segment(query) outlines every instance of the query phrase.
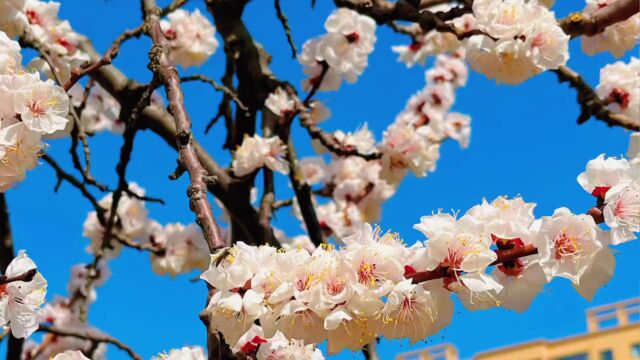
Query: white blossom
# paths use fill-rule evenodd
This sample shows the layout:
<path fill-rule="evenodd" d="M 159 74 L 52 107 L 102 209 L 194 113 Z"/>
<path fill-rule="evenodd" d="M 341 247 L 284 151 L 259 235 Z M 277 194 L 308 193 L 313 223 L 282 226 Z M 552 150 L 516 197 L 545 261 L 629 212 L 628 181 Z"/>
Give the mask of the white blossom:
<path fill-rule="evenodd" d="M 2 128 L 0 128 L 0 192 L 4 192 L 15 184 L 21 181 L 25 178 L 26 171 L 34 168 L 38 163 L 38 159 L 39 153 L 42 147 L 40 134 L 29 130 L 22 122 L 19 122 L 15 119 L 2 120 Z"/>
<path fill-rule="evenodd" d="M 608 191 L 604 199 L 605 205 L 603 213 L 605 222 L 611 229 L 611 243 L 615 245 L 632 240 L 637 239 L 637 233 L 640 232 L 640 180 L 637 176 L 631 184 L 620 184 L 613 187 Z"/>
<path fill-rule="evenodd" d="M 565 64 L 569 57 L 568 50 L 569 36 L 564 33 L 557 23 L 553 12 L 535 2 L 526 2 L 522 0 L 480 0 L 473 3 L 473 11 L 478 29 L 489 35 L 476 35 L 471 37 L 466 41 L 467 49 L 467 58 L 475 70 L 500 83 L 517 84 L 545 70 L 556 69 L 560 66 Z"/>
<path fill-rule="evenodd" d="M 291 99 L 288 93 L 279 86 L 273 93 L 270 93 L 265 102 L 265 106 L 273 113 L 278 116 L 285 117 L 293 113 L 295 103 L 293 99 Z"/>
<path fill-rule="evenodd" d="M 326 19 L 325 26 L 327 33 L 319 38 L 307 41 L 303 46 L 303 51 L 299 58 L 300 63 L 305 67 L 305 73 L 310 77 L 303 82 L 303 87 L 308 90 L 314 87 L 324 91 L 335 90 L 339 87 L 343 79 L 350 83 L 355 83 L 368 64 L 368 56 L 373 50 L 376 39 L 375 33 L 376 27 L 374 20 L 355 11 L 344 8 L 338 8 Z M 320 76 L 324 72 L 324 77 Z"/>
<path fill-rule="evenodd" d="M 28 22 L 27 18 L 22 10 L 24 9 L 26 0 L 8 0 L 0 2 L 0 31 L 5 32 L 10 37 L 14 37 L 22 34 L 24 28 Z"/>
<path fill-rule="evenodd" d="M 14 96 L 14 109 L 16 113 L 20 115 L 23 122 L 28 129 L 44 134 L 50 134 L 58 130 L 64 129 L 68 121 L 67 117 L 69 110 L 69 99 L 64 89 L 54 84 L 52 80 L 48 80 L 44 83 L 40 82 L 31 87 L 21 89 Z"/>
<path fill-rule="evenodd" d="M 620 61 L 606 66 L 600 70 L 600 82 L 596 88 L 596 94 L 606 103 L 606 108 L 614 113 L 621 113 L 633 119 L 640 119 L 640 60 L 637 58 L 631 58 L 630 62 L 626 64 Z"/>
<path fill-rule="evenodd" d="M 22 57 L 20 52 L 21 50 L 20 46 L 17 42 L 10 39 L 4 32 L 0 31 L 0 75 L 9 74 L 14 74 L 20 70 Z"/>
<path fill-rule="evenodd" d="M 627 159 L 605 158 L 604 154 L 600 154 L 596 159 L 590 160 L 587 164 L 586 171 L 580 174 L 577 179 L 579 184 L 583 187 L 584 190 L 596 197 L 604 198 L 609 189 L 617 185 L 630 183 L 635 178 L 640 177 L 640 169 L 631 166 Z"/>
<path fill-rule="evenodd" d="M 263 138 L 257 134 L 253 136 L 245 136 L 242 143 L 236 150 L 234 154 L 233 166 L 234 174 L 239 177 L 247 175 L 259 168 L 265 166 L 272 170 L 279 172 L 283 174 L 288 174 L 289 170 L 289 166 L 285 159 L 286 151 L 286 146 L 279 137 Z"/>
<path fill-rule="evenodd" d="M 13 281 L 0 286 L 0 325 L 9 326 L 14 337 L 21 338 L 29 337 L 34 332 L 38 329 L 38 317 L 41 310 L 40 307 L 45 301 L 47 282 L 41 274 L 37 272 L 30 281 Z M 32 270 L 36 270 L 36 265 L 27 255 L 25 251 L 21 250 L 18 254 L 9 264 L 4 275 L 10 278 L 22 275 Z"/>
<path fill-rule="evenodd" d="M 210 56 L 214 54 L 219 45 L 215 37 L 215 28 L 197 9 L 190 13 L 183 9 L 179 9 L 172 12 L 167 16 L 169 20 L 161 20 L 161 27 L 171 46 L 170 56 L 172 61 L 184 67 L 199 66 L 203 64 Z"/>
<path fill-rule="evenodd" d="M 203 270 L 207 268 L 210 262 L 210 256 L 208 247 L 200 229 L 196 224 L 191 224 L 186 226 L 178 223 L 161 226 L 157 223 L 153 223 L 149 226 L 153 229 L 148 237 L 151 244 L 163 250 L 163 254 L 151 254 L 152 268 L 155 273 L 162 275 L 166 273 L 172 276 L 188 272 L 194 269 Z"/>
<path fill-rule="evenodd" d="M 592 264 L 595 255 L 603 246 L 598 238 L 599 230 L 592 217 L 587 215 L 575 215 L 565 208 L 556 209 L 552 217 L 542 217 L 539 233 L 534 242 L 540 254 L 540 264 L 549 278 L 556 276 L 568 278 L 575 284 L 579 284 L 582 276 Z"/>

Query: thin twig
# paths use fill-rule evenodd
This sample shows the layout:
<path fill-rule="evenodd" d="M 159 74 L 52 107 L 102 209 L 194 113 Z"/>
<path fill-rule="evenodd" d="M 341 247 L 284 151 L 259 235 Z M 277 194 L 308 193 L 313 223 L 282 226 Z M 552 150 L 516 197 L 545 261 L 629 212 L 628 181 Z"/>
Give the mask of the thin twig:
<path fill-rule="evenodd" d="M 288 207 L 293 205 L 293 199 L 287 199 L 285 200 L 279 200 L 274 202 L 272 207 L 274 211 L 284 207 Z"/>
<path fill-rule="evenodd" d="M 226 86 L 220 84 L 213 79 L 209 78 L 202 74 L 196 74 L 194 75 L 186 76 L 180 78 L 180 82 L 201 81 L 210 84 L 215 90 L 220 91 L 231 98 L 238 106 L 242 110 L 246 111 L 249 109 L 244 105 L 235 92 Z"/>
<path fill-rule="evenodd" d="M 274 0 L 274 4 L 276 11 L 277 16 L 282 25 L 286 35 L 287 41 L 291 49 L 292 54 L 292 58 L 296 58 L 297 54 L 297 50 L 293 40 L 287 16 L 284 13 L 281 7 L 280 0 Z"/>
<path fill-rule="evenodd" d="M 188 1 L 189 0 L 173 0 L 171 4 L 170 4 L 164 8 L 162 10 L 161 16 L 163 17 L 185 5 Z"/>
<path fill-rule="evenodd" d="M 98 201 L 89 191 L 84 183 L 76 178 L 72 175 L 64 171 L 61 167 L 52 157 L 47 154 L 42 154 L 41 158 L 53 168 L 56 173 L 58 180 L 58 185 L 55 187 L 59 187 L 59 184 L 63 181 L 67 182 L 78 189 L 82 194 L 92 205 L 96 211 L 99 219 L 104 218 L 105 210 L 98 202 Z"/>

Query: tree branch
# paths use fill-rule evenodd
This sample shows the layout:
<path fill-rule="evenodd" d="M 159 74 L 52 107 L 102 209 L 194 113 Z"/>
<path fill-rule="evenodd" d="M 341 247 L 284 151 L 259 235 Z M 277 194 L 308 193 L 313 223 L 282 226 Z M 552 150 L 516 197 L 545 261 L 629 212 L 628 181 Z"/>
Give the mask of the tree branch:
<path fill-rule="evenodd" d="M 41 324 L 39 327 L 38 331 L 44 332 L 60 336 L 77 338 L 94 342 L 110 344 L 115 346 L 121 350 L 125 351 L 132 359 L 138 360 L 142 360 L 142 357 L 135 352 L 128 346 L 117 339 L 107 335 L 90 331 L 89 330 L 85 331 L 65 329 Z"/>
<path fill-rule="evenodd" d="M 636 131 L 640 131 L 640 120 L 630 118 L 621 114 L 615 114 L 606 109 L 605 105 L 590 86 L 586 83 L 578 73 L 565 66 L 561 67 L 553 71 L 557 74 L 559 82 L 568 82 L 570 87 L 575 88 L 577 92 L 577 101 L 580 106 L 580 114 L 577 121 L 580 125 L 592 117 L 592 116 L 606 123 L 610 126 L 620 126 L 630 130 Z"/>
<path fill-rule="evenodd" d="M 281 23 L 285 32 L 287 40 L 292 52 L 292 58 L 296 58 L 297 54 L 297 50 L 292 37 L 291 33 L 291 29 L 289 25 L 287 16 L 283 12 L 280 4 L 280 0 L 274 0 L 274 6 L 276 10 L 277 16 Z"/>
<path fill-rule="evenodd" d="M 627 19 L 636 14 L 640 11 L 640 2 L 636 0 L 617 0 L 598 10 L 590 16 L 586 16 L 581 13 L 573 13 L 560 21 L 559 24 L 565 32 L 573 38 L 581 35 L 592 36 L 602 32 L 609 26 Z"/>
<path fill-rule="evenodd" d="M 207 83 L 211 85 L 215 90 L 223 92 L 227 96 L 231 98 L 236 104 L 239 108 L 245 111 L 249 109 L 241 101 L 238 97 L 238 95 L 232 90 L 226 86 L 217 83 L 216 81 L 201 74 L 197 74 L 193 75 L 187 76 L 180 78 L 180 82 L 199 81 Z"/>
<path fill-rule="evenodd" d="M 220 230 L 215 220 L 207 195 L 207 185 L 204 178 L 209 176 L 201 164 L 192 141 L 191 122 L 186 111 L 178 73 L 169 60 L 170 45 L 160 26 L 160 19 L 161 11 L 157 6 L 155 0 L 143 0 L 146 31 L 155 43 L 149 54 L 150 68 L 164 85 L 170 105 L 170 109 L 174 117 L 177 133 L 176 138 L 178 146 L 180 164 L 187 169 L 192 183 L 187 191 L 190 201 L 190 207 L 196 216 L 196 221 L 202 229 L 211 254 L 226 245 L 221 235 Z"/>

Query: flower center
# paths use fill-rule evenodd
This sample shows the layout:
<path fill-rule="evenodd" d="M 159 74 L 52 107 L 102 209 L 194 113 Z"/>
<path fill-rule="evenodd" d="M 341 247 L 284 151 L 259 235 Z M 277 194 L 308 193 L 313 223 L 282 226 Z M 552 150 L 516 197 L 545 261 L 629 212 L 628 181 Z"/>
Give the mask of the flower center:
<path fill-rule="evenodd" d="M 582 250 L 582 245 L 578 241 L 576 237 L 568 235 L 564 232 L 554 240 L 555 252 L 555 259 L 559 260 L 567 256 L 571 256 L 579 254 Z"/>
<path fill-rule="evenodd" d="M 41 116 L 46 115 L 46 109 L 40 103 L 40 102 L 32 100 L 29 104 L 28 107 L 32 114 L 37 117 Z"/>
<path fill-rule="evenodd" d="M 416 52 L 420 50 L 422 48 L 423 44 L 422 42 L 418 41 L 413 41 L 408 47 L 408 49 L 412 52 Z"/>
<path fill-rule="evenodd" d="M 339 279 L 333 278 L 328 281 L 326 285 L 326 290 L 328 294 L 334 296 L 340 294 L 345 288 L 345 283 Z"/>
<path fill-rule="evenodd" d="M 628 108 L 630 101 L 630 95 L 626 90 L 619 88 L 614 88 L 609 94 L 608 99 L 610 102 L 619 104 L 622 109 L 624 109 Z"/>
<path fill-rule="evenodd" d="M 349 43 L 352 44 L 358 42 L 360 38 L 360 35 L 356 32 L 355 32 L 345 35 L 346 38 Z"/>
<path fill-rule="evenodd" d="M 42 22 L 37 13 L 37 12 L 31 9 L 29 9 L 26 11 L 26 15 L 30 24 L 37 25 L 42 25 Z"/>
<path fill-rule="evenodd" d="M 376 264 L 370 264 L 366 262 L 361 262 L 357 270 L 358 278 L 359 283 L 369 286 L 374 286 L 377 281 L 375 274 L 376 268 Z"/>

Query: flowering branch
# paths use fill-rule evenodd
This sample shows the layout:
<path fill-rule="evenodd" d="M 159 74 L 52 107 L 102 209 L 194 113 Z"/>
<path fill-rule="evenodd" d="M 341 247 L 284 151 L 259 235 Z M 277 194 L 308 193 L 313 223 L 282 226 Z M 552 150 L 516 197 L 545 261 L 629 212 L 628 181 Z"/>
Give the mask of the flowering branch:
<path fill-rule="evenodd" d="M 581 13 L 573 13 L 560 21 L 560 25 L 565 32 L 573 38 L 581 35 L 592 36 L 604 31 L 606 27 L 625 20 L 634 15 L 640 11 L 640 2 L 633 0 L 618 0 L 607 5 L 590 16 L 586 16 Z"/>
<path fill-rule="evenodd" d="M 494 251 L 497 257 L 489 266 L 493 266 L 515 261 L 516 260 L 528 256 L 538 254 L 538 250 L 533 244 L 526 244 L 528 245 L 518 246 L 508 249 L 499 249 Z M 412 279 L 412 282 L 416 284 L 441 278 L 450 277 L 456 275 L 456 271 L 445 265 L 439 265 L 434 269 L 429 271 L 409 272 L 404 275 L 408 279 Z M 593 218 L 596 223 L 602 223 L 604 220 L 601 211 L 596 207 L 591 209 L 588 213 Z M 593 211 L 594 209 L 599 211 Z"/>
<path fill-rule="evenodd" d="M 356 148 L 343 148 L 337 141 L 333 135 L 325 132 L 316 125 L 308 111 L 304 110 L 304 111 L 299 112 L 300 122 L 302 126 L 306 129 L 311 137 L 317 140 L 330 151 L 336 155 L 345 157 L 352 156 L 357 156 L 367 160 L 374 160 L 382 158 L 382 154 L 378 152 L 374 152 L 367 154 L 360 153 Z"/>
<path fill-rule="evenodd" d="M 408 273 L 405 277 L 412 280 L 413 283 L 417 284 L 428 281 L 453 276 L 456 271 L 447 266 L 441 265 L 430 271 L 423 271 Z M 489 265 L 494 265 L 501 264 L 505 262 L 512 261 L 526 256 L 533 255 L 538 253 L 538 249 L 531 245 L 527 245 L 523 247 L 506 250 L 495 250 L 498 259 Z"/>
<path fill-rule="evenodd" d="M 59 336 L 68 337 L 72 337 L 86 340 L 94 342 L 111 344 L 124 351 L 133 359 L 138 360 L 142 360 L 142 357 L 135 352 L 131 348 L 120 341 L 110 336 L 90 331 L 76 331 L 68 329 L 64 329 L 52 326 L 44 325 L 40 325 L 38 331 L 44 332 Z"/>
<path fill-rule="evenodd" d="M 581 111 L 577 121 L 581 124 L 587 121 L 592 116 L 606 123 L 610 126 L 620 126 L 630 130 L 640 131 L 640 120 L 633 119 L 621 114 L 614 114 L 607 110 L 604 103 L 600 99 L 594 91 L 584 80 L 580 75 L 571 69 L 565 66 L 560 66 L 557 70 L 553 70 L 556 74 L 560 82 L 568 82 L 570 86 L 576 89 L 577 93 L 577 100 L 580 105 Z"/>

